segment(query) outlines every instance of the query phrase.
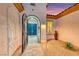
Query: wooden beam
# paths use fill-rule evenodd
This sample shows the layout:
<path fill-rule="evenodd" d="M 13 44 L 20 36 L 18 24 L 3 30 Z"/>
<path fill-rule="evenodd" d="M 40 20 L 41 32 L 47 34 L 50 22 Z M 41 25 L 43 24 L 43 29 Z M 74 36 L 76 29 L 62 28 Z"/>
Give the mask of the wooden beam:
<path fill-rule="evenodd" d="M 79 10 L 79 4 L 76 4 L 67 9 L 62 12 L 56 16 L 57 18 L 57 19 L 64 16 L 76 11 Z"/>
<path fill-rule="evenodd" d="M 79 4 L 78 3 L 72 6 L 60 13 L 56 15 L 47 15 L 47 18 L 50 19 L 57 19 L 64 16 L 76 11 L 79 10 Z"/>
<path fill-rule="evenodd" d="M 55 19 L 58 18 L 54 15 L 47 15 L 46 18 L 49 19 Z"/>
<path fill-rule="evenodd" d="M 22 12 L 24 9 L 23 5 L 21 4 L 23 3 L 14 3 L 15 6 L 19 12 Z"/>

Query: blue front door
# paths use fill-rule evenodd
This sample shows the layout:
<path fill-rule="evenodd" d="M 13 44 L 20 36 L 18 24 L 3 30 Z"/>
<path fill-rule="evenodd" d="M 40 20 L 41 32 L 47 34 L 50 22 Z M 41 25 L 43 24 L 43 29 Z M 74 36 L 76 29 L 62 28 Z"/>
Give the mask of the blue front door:
<path fill-rule="evenodd" d="M 28 25 L 27 28 L 27 35 L 37 35 L 37 24 L 29 24 L 31 23 L 27 24 Z"/>
<path fill-rule="evenodd" d="M 37 24 L 32 23 L 28 23 L 27 25 L 27 29 L 28 41 L 28 45 L 38 44 L 38 40 L 37 31 Z"/>
<path fill-rule="evenodd" d="M 40 24 L 39 19 L 35 16 L 28 16 L 25 22 L 25 31 L 26 39 L 28 43 L 28 45 L 38 44 L 40 40 Z"/>

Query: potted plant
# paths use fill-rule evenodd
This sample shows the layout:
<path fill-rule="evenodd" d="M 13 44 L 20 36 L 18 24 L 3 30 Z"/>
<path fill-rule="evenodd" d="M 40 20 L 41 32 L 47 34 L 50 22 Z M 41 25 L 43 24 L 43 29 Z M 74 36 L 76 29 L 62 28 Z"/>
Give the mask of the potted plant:
<path fill-rule="evenodd" d="M 69 42 L 66 43 L 66 48 L 71 49 L 73 48 L 73 45 Z"/>

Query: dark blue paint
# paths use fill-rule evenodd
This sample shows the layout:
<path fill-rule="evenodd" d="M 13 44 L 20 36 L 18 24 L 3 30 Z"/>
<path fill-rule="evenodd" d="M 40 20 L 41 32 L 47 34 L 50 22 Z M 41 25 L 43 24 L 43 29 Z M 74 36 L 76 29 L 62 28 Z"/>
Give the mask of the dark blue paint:
<path fill-rule="evenodd" d="M 29 24 L 31 23 L 27 24 L 27 34 L 30 35 L 37 35 L 37 24 Z"/>

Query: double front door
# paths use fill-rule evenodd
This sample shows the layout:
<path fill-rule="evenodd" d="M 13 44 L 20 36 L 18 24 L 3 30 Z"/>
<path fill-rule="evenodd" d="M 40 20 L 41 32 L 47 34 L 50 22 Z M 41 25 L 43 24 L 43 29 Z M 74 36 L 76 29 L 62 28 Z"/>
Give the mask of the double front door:
<path fill-rule="evenodd" d="M 26 38 L 28 45 L 34 45 L 39 43 L 40 39 L 40 23 L 38 18 L 34 16 L 29 16 L 28 18 L 27 16 L 27 21 L 25 25 L 25 30 L 27 38 Z"/>

